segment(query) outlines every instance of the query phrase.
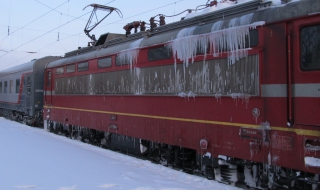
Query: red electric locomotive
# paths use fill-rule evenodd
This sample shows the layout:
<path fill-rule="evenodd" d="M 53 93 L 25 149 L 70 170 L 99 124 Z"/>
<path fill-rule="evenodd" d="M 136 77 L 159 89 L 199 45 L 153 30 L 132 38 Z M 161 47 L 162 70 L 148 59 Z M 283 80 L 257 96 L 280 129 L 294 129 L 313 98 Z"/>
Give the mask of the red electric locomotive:
<path fill-rule="evenodd" d="M 66 54 L 64 58 L 50 63 L 46 66 L 45 73 L 44 119 L 45 129 L 66 134 L 74 138 L 132 154 L 141 154 L 157 162 L 204 175 L 209 178 L 228 184 L 245 184 L 250 187 L 262 188 L 307 189 L 319 189 L 320 155 L 320 1 L 308 0 L 290 1 L 279 6 L 270 6 L 270 2 L 255 0 L 250 2 L 236 4 L 231 7 L 188 18 L 169 24 L 156 27 L 152 22 L 151 29 L 130 34 L 130 29 L 140 27 L 139 23 L 133 26 L 126 25 L 126 35 L 105 34 L 92 46 L 80 49 Z"/>

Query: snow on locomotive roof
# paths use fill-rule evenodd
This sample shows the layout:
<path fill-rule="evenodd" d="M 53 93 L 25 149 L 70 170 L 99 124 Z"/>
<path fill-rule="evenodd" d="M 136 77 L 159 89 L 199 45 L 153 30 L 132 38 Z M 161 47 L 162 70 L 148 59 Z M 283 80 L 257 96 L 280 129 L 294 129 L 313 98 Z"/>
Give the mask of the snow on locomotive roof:
<path fill-rule="evenodd" d="M 188 19 L 183 20 L 157 27 L 154 31 L 149 31 L 149 35 L 147 36 L 142 32 L 130 35 L 126 38 L 120 40 L 115 43 L 110 43 L 106 40 L 105 44 L 98 47 L 89 47 L 92 49 L 83 53 L 79 50 L 79 54 L 68 57 L 52 62 L 47 65 L 47 68 L 50 68 L 65 64 L 73 63 L 120 53 L 121 51 L 130 49 L 130 44 L 139 39 L 142 38 L 139 48 L 151 46 L 159 44 L 167 44 L 178 38 L 177 34 L 182 30 L 194 27 L 193 32 L 189 34 L 194 36 L 199 35 L 213 33 L 212 28 L 216 23 L 221 22 L 219 27 L 221 31 L 231 28 L 240 27 L 246 25 L 249 27 L 257 25 L 261 25 L 279 21 L 308 15 L 314 13 L 320 12 L 320 1 L 306 0 L 301 1 L 299 0 L 293 0 L 288 3 L 281 5 L 279 0 L 271 2 L 276 6 L 270 6 L 271 0 L 263 3 L 259 0 L 252 0 L 252 1 L 240 3 L 228 8 L 222 9 Z M 250 15 L 251 22 L 249 23 L 233 25 L 234 20 L 240 21 L 244 19 L 237 19 L 246 15 Z"/>
<path fill-rule="evenodd" d="M 208 7 L 198 12 L 199 11 L 191 12 L 192 13 L 187 13 L 184 19 L 188 19 L 205 14 L 210 13 L 214 11 L 217 11 L 223 9 L 228 8 L 235 5 L 235 3 L 234 1 L 226 0 L 225 2 L 221 3 L 219 3 L 215 6 Z M 271 5 L 271 6 L 275 6 L 284 5 L 282 2 L 282 0 L 270 0 L 272 4 Z M 246 3 L 246 2 L 255 1 L 253 0 L 237 0 L 237 4 Z M 299 0 L 291 0 L 291 2 L 297 1 L 301 1 Z"/>

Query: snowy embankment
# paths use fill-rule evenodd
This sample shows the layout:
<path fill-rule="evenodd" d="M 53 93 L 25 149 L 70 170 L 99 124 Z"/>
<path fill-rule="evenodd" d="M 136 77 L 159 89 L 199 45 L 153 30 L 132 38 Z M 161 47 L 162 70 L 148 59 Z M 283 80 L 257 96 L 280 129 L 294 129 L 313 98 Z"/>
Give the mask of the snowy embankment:
<path fill-rule="evenodd" d="M 29 127 L 0 117 L 0 190 L 21 189 L 51 190 L 80 190 L 103 189 L 142 190 L 197 190 L 195 189 L 226 190 L 239 189 L 222 184 L 199 177 L 190 175 L 159 165 L 154 164 L 148 161 L 138 159 L 73 140 L 47 132 L 41 129 Z"/>

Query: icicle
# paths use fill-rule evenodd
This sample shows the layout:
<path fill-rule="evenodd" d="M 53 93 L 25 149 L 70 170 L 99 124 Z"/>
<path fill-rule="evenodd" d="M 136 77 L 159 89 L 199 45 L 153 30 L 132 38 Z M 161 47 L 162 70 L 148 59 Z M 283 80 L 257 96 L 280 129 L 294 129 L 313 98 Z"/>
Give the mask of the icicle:
<path fill-rule="evenodd" d="M 211 29 L 212 32 L 215 31 L 221 30 L 221 28 L 223 21 L 219 21 L 215 23 L 214 23 Z"/>
<path fill-rule="evenodd" d="M 196 35 L 193 35 L 193 30 L 194 32 L 195 27 L 190 27 L 192 28 L 187 28 L 183 29 L 177 34 L 176 39 L 172 41 L 173 42 L 168 44 L 169 49 L 170 47 L 173 51 L 174 56 L 175 60 L 177 57 L 179 60 L 183 60 L 183 62 L 185 65 L 185 67 L 188 67 L 188 63 L 190 58 L 192 58 L 192 62 L 194 61 L 194 57 L 196 56 L 197 44 L 198 40 L 193 38 L 191 38 Z M 191 36 L 191 37 L 190 39 L 189 36 Z"/>
<path fill-rule="evenodd" d="M 231 96 L 231 97 L 236 103 L 236 107 L 237 105 L 238 100 L 239 96 L 239 93 L 233 93 L 229 95 Z"/>
<path fill-rule="evenodd" d="M 194 29 L 195 31 L 196 26 L 193 27 L 187 28 L 185 28 L 183 29 L 179 31 L 179 32 L 176 37 L 177 38 L 181 38 L 187 36 L 193 35 Z"/>
<path fill-rule="evenodd" d="M 249 169 L 248 166 L 244 166 L 244 167 L 245 183 L 250 187 L 256 187 L 256 180 L 257 182 L 256 175 L 257 171 L 256 166 L 255 164 L 254 166 L 251 166 L 253 167 Z"/>
<path fill-rule="evenodd" d="M 222 94 L 218 93 L 217 94 L 216 92 L 215 97 L 218 103 L 219 101 L 220 99 L 220 103 L 221 105 L 221 100 Z"/>
<path fill-rule="evenodd" d="M 135 77 L 136 75 L 138 80 L 139 80 L 141 71 L 140 68 L 137 67 L 133 70 L 135 70 Z"/>
<path fill-rule="evenodd" d="M 203 34 L 197 35 L 192 35 L 195 27 L 183 29 L 178 33 L 177 38 L 171 41 L 166 46 L 172 49 L 175 61 L 177 59 L 182 60 L 187 68 L 190 58 L 192 63 L 196 55 L 198 48 L 206 55 L 207 49 L 207 45 L 209 41 L 213 56 L 217 56 L 221 53 L 227 49 L 228 53 L 228 59 L 230 64 L 234 64 L 239 59 L 248 55 L 248 49 L 245 48 L 245 41 L 246 37 L 250 38 L 249 34 L 249 30 L 265 24 L 265 21 L 255 22 L 250 24 L 253 14 L 249 14 L 241 17 L 230 20 L 229 25 L 230 28 L 224 29 L 221 30 L 222 20 L 214 24 L 213 25 L 210 33 Z"/>
<path fill-rule="evenodd" d="M 137 58 L 138 58 L 140 44 L 143 39 L 143 38 L 140 39 L 135 41 L 130 44 L 128 49 L 122 51 L 118 54 L 119 58 L 122 62 L 129 61 L 130 67 L 130 69 L 132 69 L 134 64 L 137 62 Z"/>

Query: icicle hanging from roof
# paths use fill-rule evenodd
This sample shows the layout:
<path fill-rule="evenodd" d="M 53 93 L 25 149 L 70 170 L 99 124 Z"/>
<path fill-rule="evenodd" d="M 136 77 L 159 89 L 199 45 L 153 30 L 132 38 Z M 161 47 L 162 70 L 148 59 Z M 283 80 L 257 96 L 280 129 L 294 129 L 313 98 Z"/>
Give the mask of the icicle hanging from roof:
<path fill-rule="evenodd" d="M 220 21 L 214 24 L 213 25 L 210 33 L 195 35 L 193 33 L 195 27 L 182 29 L 178 34 L 176 39 L 169 42 L 167 46 L 172 49 L 174 57 L 182 61 L 187 68 L 190 58 L 192 63 L 195 57 L 198 50 L 206 55 L 208 43 L 209 43 L 212 51 L 213 56 L 217 56 L 224 51 L 228 51 L 228 55 L 229 63 L 233 64 L 242 57 L 247 56 L 247 50 L 249 50 L 245 48 L 245 40 L 247 36 L 250 40 L 249 30 L 265 24 L 265 22 L 263 21 L 251 23 L 251 19 L 253 14 L 249 14 L 241 17 L 230 20 L 229 24 L 229 28 L 225 29 L 221 29 L 222 21 Z"/>
<path fill-rule="evenodd" d="M 123 62 L 129 61 L 130 67 L 131 70 L 134 64 L 138 61 L 137 60 L 140 48 L 140 44 L 143 38 L 142 38 L 132 42 L 129 46 L 129 48 L 121 51 L 120 52 L 118 55 L 119 60 L 121 60 Z"/>

